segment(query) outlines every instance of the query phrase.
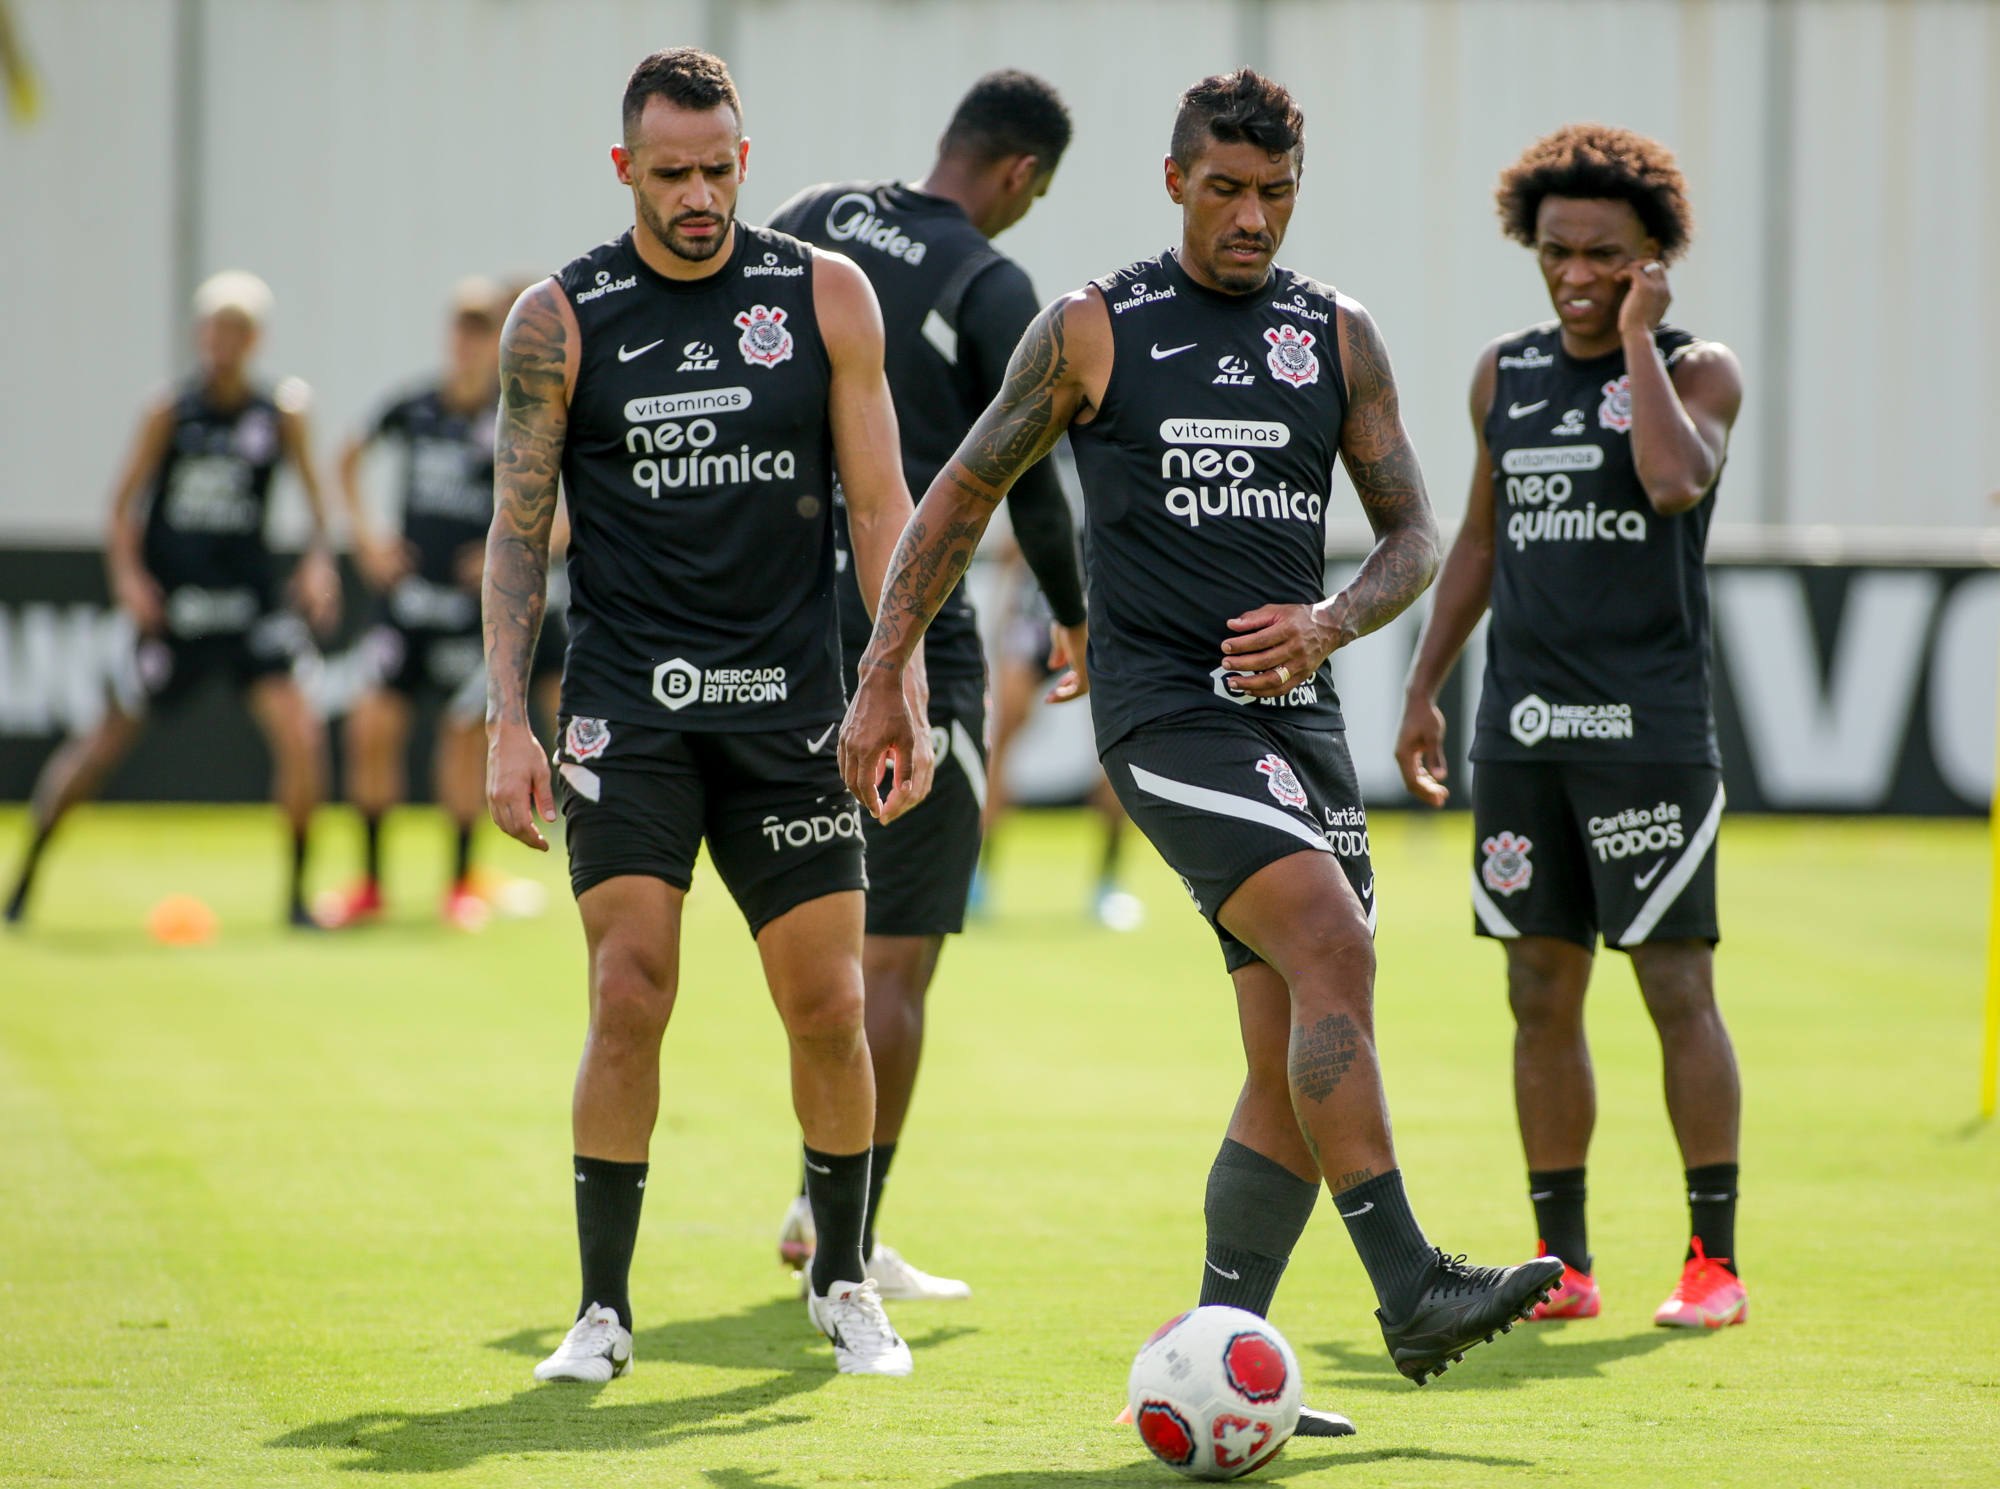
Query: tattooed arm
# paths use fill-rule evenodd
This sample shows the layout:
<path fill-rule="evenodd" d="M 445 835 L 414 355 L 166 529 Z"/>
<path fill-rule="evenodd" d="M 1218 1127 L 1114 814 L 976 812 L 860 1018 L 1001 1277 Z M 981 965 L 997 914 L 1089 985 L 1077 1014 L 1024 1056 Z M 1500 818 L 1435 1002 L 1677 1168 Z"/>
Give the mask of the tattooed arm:
<path fill-rule="evenodd" d="M 888 821 L 908 806 L 900 780 L 885 804 L 877 790 L 886 758 L 909 758 L 914 745 L 900 695 L 902 674 L 931 619 L 964 572 L 992 514 L 1020 474 L 1045 456 L 1071 421 L 1084 422 L 1094 411 L 1110 375 L 1112 348 L 1109 320 L 1099 293 L 1087 288 L 1054 303 L 1032 322 L 1015 351 L 1005 385 L 929 489 L 901 537 L 884 582 L 873 634 L 859 665 L 858 684 L 841 732 L 841 770 L 851 790 L 879 820 Z"/>
<path fill-rule="evenodd" d="M 1400 418 L 1398 397 L 1385 346 L 1370 316 L 1358 303 L 1342 295 L 1337 310 L 1339 344 L 1348 387 L 1348 405 L 1340 433 L 1341 458 L 1376 536 L 1376 545 L 1344 590 L 1316 605 L 1267 605 L 1228 622 L 1240 634 L 1222 644 L 1225 664 L 1247 675 L 1236 679 L 1241 691 L 1260 696 L 1278 696 L 1311 675 L 1334 650 L 1383 626 L 1410 605 L 1429 585 L 1439 563 L 1439 539 L 1418 462 Z"/>
<path fill-rule="evenodd" d="M 507 318 L 500 352 L 501 398 L 495 438 L 495 512 L 488 536 L 482 599 L 488 690 L 488 800 L 494 823 L 517 840 L 544 852 L 548 845 L 535 819 L 555 820 L 549 763 L 528 722 L 527 699 L 530 666 L 544 611 L 550 535 L 556 512 L 569 400 L 580 359 L 580 333 L 569 299 L 552 279 L 526 290 Z"/>

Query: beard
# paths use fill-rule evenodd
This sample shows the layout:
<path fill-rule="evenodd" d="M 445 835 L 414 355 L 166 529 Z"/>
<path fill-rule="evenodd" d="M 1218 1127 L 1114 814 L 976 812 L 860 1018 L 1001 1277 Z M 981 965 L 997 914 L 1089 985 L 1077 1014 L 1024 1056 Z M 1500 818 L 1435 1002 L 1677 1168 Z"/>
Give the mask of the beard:
<path fill-rule="evenodd" d="M 677 257 L 690 262 L 705 262 L 713 258 L 729 240 L 734 220 L 733 206 L 729 213 L 719 218 L 720 230 L 705 239 L 691 239 L 679 231 L 679 224 L 692 219 L 718 221 L 717 214 L 702 212 L 682 213 L 670 222 L 663 220 L 644 194 L 635 193 L 635 202 L 639 218 L 658 241 Z"/>
<path fill-rule="evenodd" d="M 1250 293 L 1263 285 L 1270 272 L 1269 258 L 1255 268 L 1239 265 L 1221 256 L 1224 250 L 1238 246 L 1248 246 L 1259 250 L 1267 256 L 1274 255 L 1276 246 L 1272 236 L 1235 234 L 1217 243 L 1216 258 L 1211 262 L 1210 271 L 1218 284 L 1231 293 Z"/>

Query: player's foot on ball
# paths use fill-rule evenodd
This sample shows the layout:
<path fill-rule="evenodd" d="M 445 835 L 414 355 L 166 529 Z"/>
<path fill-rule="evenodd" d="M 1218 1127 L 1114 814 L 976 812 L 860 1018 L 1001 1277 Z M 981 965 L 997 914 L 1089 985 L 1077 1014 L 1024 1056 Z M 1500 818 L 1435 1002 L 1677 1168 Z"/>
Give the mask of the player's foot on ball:
<path fill-rule="evenodd" d="M 964 1281 L 933 1276 L 912 1265 L 894 1248 L 878 1242 L 872 1256 L 866 1264 L 867 1277 L 876 1283 L 884 1300 L 949 1300 L 969 1298 L 973 1289 Z"/>
<path fill-rule="evenodd" d="M 885 1312 L 878 1287 L 871 1279 L 857 1283 L 840 1281 L 832 1283 L 826 1295 L 808 1294 L 808 1316 L 814 1327 L 833 1343 L 839 1373 L 908 1376 L 913 1370 L 913 1359 L 908 1344 L 896 1333 Z"/>
<path fill-rule="evenodd" d="M 1708 1258 L 1698 1237 L 1691 1242 L 1696 1255 L 1685 1262 L 1682 1275 L 1672 1293 L 1656 1312 L 1654 1322 L 1664 1327 L 1717 1329 L 1747 1322 L 1747 1293 L 1740 1279 L 1724 1265 L 1728 1258 Z"/>
<path fill-rule="evenodd" d="M 442 919 L 459 930 L 474 933 L 484 930 L 491 916 L 492 908 L 488 900 L 474 890 L 468 880 L 459 880 L 448 892 L 442 908 Z"/>
<path fill-rule="evenodd" d="M 801 1194 L 793 1198 L 781 1224 L 778 1246 L 781 1265 L 794 1270 L 803 1269 L 810 1261 L 816 1249 L 816 1229 L 807 1195 Z"/>
<path fill-rule="evenodd" d="M 1599 1316 L 1600 1308 L 1599 1290 L 1591 1275 L 1577 1270 L 1565 1263 L 1557 1286 L 1544 1303 L 1538 1303 L 1530 1316 L 1532 1320 L 1580 1319 Z M 1545 1257 L 1550 1254 L 1544 1245 L 1537 1255 Z"/>
<path fill-rule="evenodd" d="M 1357 1429 L 1351 1419 L 1340 1413 L 1316 1409 L 1301 1405 L 1294 1436 L 1301 1437 L 1341 1437 L 1357 1434 Z"/>
<path fill-rule="evenodd" d="M 1526 1319 L 1538 1303 L 1545 1301 L 1561 1277 L 1564 1264 L 1556 1257 L 1544 1257 L 1509 1268 L 1469 1267 L 1464 1259 L 1436 1250 L 1433 1263 L 1400 1321 L 1392 1322 L 1379 1308 L 1376 1313 L 1396 1369 L 1417 1384 L 1444 1373 L 1450 1363 L 1462 1359 L 1464 1351 L 1511 1329 L 1515 1321 Z"/>
<path fill-rule="evenodd" d="M 629 1373 L 632 1367 L 632 1335 L 621 1325 L 616 1311 L 593 1303 L 572 1327 L 552 1355 L 534 1367 L 533 1376 L 538 1381 L 563 1381 L 602 1383 Z"/>
<path fill-rule="evenodd" d="M 311 919 L 318 927 L 328 930 L 348 929 L 380 919 L 384 905 L 378 881 L 365 879 L 346 891 L 327 891 L 315 898 Z M 294 923 L 299 923 L 295 912 Z"/>

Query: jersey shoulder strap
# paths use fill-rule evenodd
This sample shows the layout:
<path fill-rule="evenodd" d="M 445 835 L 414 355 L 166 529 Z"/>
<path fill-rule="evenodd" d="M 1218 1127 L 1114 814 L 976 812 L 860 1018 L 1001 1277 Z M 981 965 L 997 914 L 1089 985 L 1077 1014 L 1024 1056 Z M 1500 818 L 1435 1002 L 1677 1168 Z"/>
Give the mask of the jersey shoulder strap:
<path fill-rule="evenodd" d="M 960 315 L 966 295 L 975 281 L 988 270 L 1007 260 L 1005 255 L 989 247 L 970 252 L 957 264 L 939 287 L 931 307 L 954 333 L 960 329 Z"/>

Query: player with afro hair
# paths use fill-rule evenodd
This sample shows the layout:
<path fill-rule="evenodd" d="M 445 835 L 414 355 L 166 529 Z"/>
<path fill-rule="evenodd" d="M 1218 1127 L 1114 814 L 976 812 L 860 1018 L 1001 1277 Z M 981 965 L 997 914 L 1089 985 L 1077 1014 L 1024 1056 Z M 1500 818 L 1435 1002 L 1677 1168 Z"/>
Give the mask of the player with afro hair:
<path fill-rule="evenodd" d="M 1495 200 L 1506 235 L 1527 247 L 1536 247 L 1538 214 L 1544 198 L 1551 197 L 1628 201 L 1657 246 L 1660 261 L 1670 264 L 1685 251 L 1693 235 L 1694 224 L 1682 176 L 1671 152 L 1660 142 L 1622 128 L 1594 123 L 1570 124 L 1534 142 L 1513 165 L 1502 171 Z"/>

